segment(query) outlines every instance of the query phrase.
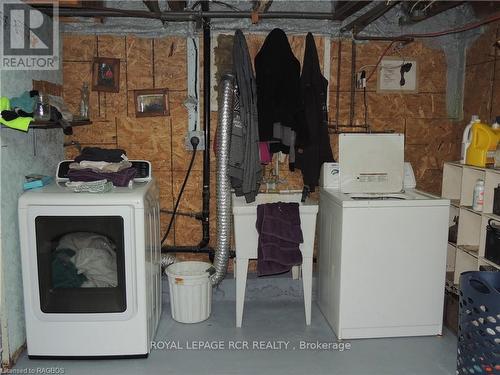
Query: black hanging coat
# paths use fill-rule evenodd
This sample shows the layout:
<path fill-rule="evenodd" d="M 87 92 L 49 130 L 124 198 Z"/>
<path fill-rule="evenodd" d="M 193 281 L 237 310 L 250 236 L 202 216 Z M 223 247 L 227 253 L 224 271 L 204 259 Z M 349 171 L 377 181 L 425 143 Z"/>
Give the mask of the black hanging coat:
<path fill-rule="evenodd" d="M 314 39 L 312 34 L 308 33 L 306 37 L 306 41 L 302 71 L 300 79 L 300 87 L 303 104 L 305 119 L 304 118 L 307 135 L 306 142 L 300 143 L 301 138 L 297 137 L 296 167 L 302 171 L 304 185 L 308 186 L 312 192 L 319 183 L 320 170 L 323 163 L 334 161 L 329 138 L 328 129 L 327 96 L 328 82 L 321 72 L 317 51 Z"/>
<path fill-rule="evenodd" d="M 300 138 L 303 123 L 300 119 L 301 110 L 300 89 L 300 64 L 292 51 L 286 35 L 282 29 L 273 29 L 266 38 L 260 50 L 255 58 L 255 65 L 257 88 L 257 99 L 259 134 L 260 141 L 274 141 L 273 132 L 274 124 L 278 123 L 295 131 Z M 286 145 L 278 142 L 269 144 L 271 152 L 277 152 L 281 151 L 288 153 L 290 148 Z"/>

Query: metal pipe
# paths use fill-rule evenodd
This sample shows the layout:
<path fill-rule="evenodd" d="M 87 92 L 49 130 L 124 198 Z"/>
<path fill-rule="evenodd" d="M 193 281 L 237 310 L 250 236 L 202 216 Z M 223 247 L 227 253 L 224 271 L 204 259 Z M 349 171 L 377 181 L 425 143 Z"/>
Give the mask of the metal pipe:
<path fill-rule="evenodd" d="M 210 151 L 211 147 L 210 136 L 210 113 L 211 97 L 210 93 L 211 89 L 211 43 L 210 18 L 203 17 L 203 54 L 204 58 L 203 67 L 203 77 L 204 91 L 203 96 L 204 128 L 205 147 L 203 157 L 203 171 L 202 210 L 202 239 L 199 245 L 200 248 L 206 247 L 209 243 L 210 239 L 210 224 L 209 220 L 210 212 Z M 201 2 L 202 11 L 209 11 L 209 6 L 208 1 Z"/>
<path fill-rule="evenodd" d="M 169 11 L 157 12 L 134 10 L 107 8 L 83 8 L 61 7 L 58 10 L 59 16 L 78 17 L 124 17 L 143 18 L 158 19 L 166 21 L 194 21 L 201 18 L 218 18 L 222 19 L 235 18 L 251 18 L 253 12 L 249 11 L 211 11 L 203 9 L 203 4 L 201 11 Z M 335 21 L 334 13 L 326 12 L 267 12 L 259 14 L 259 18 L 264 19 L 297 19 L 326 20 Z M 48 6 L 32 4 L 31 6 L 47 14 L 52 14 L 53 8 Z"/>
<path fill-rule="evenodd" d="M 198 212 L 186 212 L 179 211 L 175 212 L 176 217 L 177 216 L 183 216 L 190 217 L 194 218 L 198 220 L 202 220 L 202 213 Z M 172 210 L 167 210 L 163 209 L 159 211 L 162 213 L 169 214 L 174 214 L 174 211 Z"/>
<path fill-rule="evenodd" d="M 338 39 L 337 64 L 337 77 L 336 98 L 336 122 L 337 126 L 339 124 L 340 106 L 340 84 L 341 68 L 342 46 L 342 42 L 340 38 Z"/>
<path fill-rule="evenodd" d="M 360 41 L 394 41 L 409 42 L 413 42 L 414 40 L 413 38 L 407 37 L 393 37 L 373 36 L 365 36 L 353 35 L 353 39 Z"/>
<path fill-rule="evenodd" d="M 161 250 L 162 254 L 169 253 L 207 253 L 209 254 L 214 252 L 214 249 L 213 249 L 209 247 L 201 248 L 198 246 L 162 246 Z"/>
<path fill-rule="evenodd" d="M 354 122 L 355 104 L 356 82 L 356 70 L 355 72 L 356 66 L 356 45 L 354 39 L 353 39 L 351 43 L 351 79 L 350 112 L 350 118 L 349 123 L 352 125 Z"/>
<path fill-rule="evenodd" d="M 229 176 L 229 153 L 231 136 L 233 121 L 235 78 L 233 75 L 225 74 L 220 83 L 218 102 L 217 155 L 216 183 L 217 223 L 217 243 L 214 264 L 215 273 L 211 276 L 211 285 L 217 285 L 224 279 L 226 272 L 230 253 L 232 212 L 231 207 L 232 203 L 231 198 L 231 186 Z"/>
<path fill-rule="evenodd" d="M 338 127 L 339 128 L 366 128 L 366 126 L 362 125 L 349 125 L 345 124 L 347 125 L 328 125 L 328 128 L 334 129 Z"/>

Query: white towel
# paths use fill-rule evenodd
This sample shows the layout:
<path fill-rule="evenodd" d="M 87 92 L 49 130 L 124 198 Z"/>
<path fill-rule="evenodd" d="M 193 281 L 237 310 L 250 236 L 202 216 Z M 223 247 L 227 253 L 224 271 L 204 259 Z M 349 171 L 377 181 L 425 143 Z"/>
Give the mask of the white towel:
<path fill-rule="evenodd" d="M 82 284 L 82 287 L 114 287 L 118 286 L 117 275 L 116 248 L 113 242 L 105 236 L 90 232 L 74 232 L 63 236 L 60 240 L 56 250 L 63 249 L 72 249 L 76 254 L 70 259 L 75 265 L 79 274 L 84 274 L 88 280 Z"/>

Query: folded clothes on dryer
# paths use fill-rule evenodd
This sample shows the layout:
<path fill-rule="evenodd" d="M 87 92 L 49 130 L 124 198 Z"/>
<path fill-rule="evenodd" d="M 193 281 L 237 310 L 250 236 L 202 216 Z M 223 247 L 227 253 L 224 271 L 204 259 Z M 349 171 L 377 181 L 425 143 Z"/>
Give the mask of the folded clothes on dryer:
<path fill-rule="evenodd" d="M 126 153 L 123 149 L 105 149 L 97 147 L 85 147 L 81 152 L 75 159 L 75 162 L 80 162 L 84 160 L 89 161 L 98 161 L 115 162 L 119 162 L 123 160 L 127 160 Z"/>
<path fill-rule="evenodd" d="M 70 181 L 96 181 L 100 180 L 105 179 L 113 183 L 113 185 L 121 187 L 127 187 L 136 175 L 137 171 L 135 167 L 130 167 L 117 172 L 97 172 L 91 169 L 82 169 L 78 170 L 74 169 L 70 169 L 68 173 L 68 177 Z"/>
<path fill-rule="evenodd" d="M 127 160 L 123 160 L 115 163 L 103 161 L 92 161 L 82 160 L 84 161 L 71 163 L 69 166 L 70 169 L 74 169 L 78 170 L 85 169 L 90 169 L 97 172 L 117 172 L 122 170 L 128 168 L 132 167 L 132 163 Z"/>
<path fill-rule="evenodd" d="M 94 193 L 104 193 L 113 190 L 113 184 L 105 179 L 101 180 L 93 181 L 88 182 L 76 181 L 67 181 L 65 186 L 77 193 L 83 192 Z"/>

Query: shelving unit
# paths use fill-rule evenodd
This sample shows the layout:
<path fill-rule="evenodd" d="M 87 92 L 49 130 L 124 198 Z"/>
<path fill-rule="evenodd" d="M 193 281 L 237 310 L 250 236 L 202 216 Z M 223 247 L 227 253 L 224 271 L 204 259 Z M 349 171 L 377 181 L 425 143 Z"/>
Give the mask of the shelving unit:
<path fill-rule="evenodd" d="M 450 215 L 450 227 L 455 216 L 459 216 L 457 243 L 449 242 L 447 254 L 447 275 L 449 282 L 457 286 L 459 282 L 460 274 L 465 271 L 478 270 L 480 266 L 492 266 L 500 271 L 500 266 L 484 258 L 486 238 L 486 227 L 490 218 L 500 221 L 500 216 L 492 214 L 493 206 L 494 189 L 500 184 L 500 169 L 480 168 L 461 164 L 454 162 L 444 164 L 442 187 L 442 196 L 451 200 Z M 482 213 L 472 210 L 472 202 L 474 186 L 478 179 L 483 179 L 485 183 L 484 205 Z"/>
<path fill-rule="evenodd" d="M 29 125 L 29 129 L 63 129 L 60 125 L 53 121 L 43 121 L 35 120 L 37 121 L 32 121 Z M 93 123 L 89 120 L 79 120 L 75 121 L 71 121 L 70 123 L 70 127 L 81 126 L 91 125 Z M 1 127 L 10 129 L 11 128 L 2 124 L 1 123 Z"/>

